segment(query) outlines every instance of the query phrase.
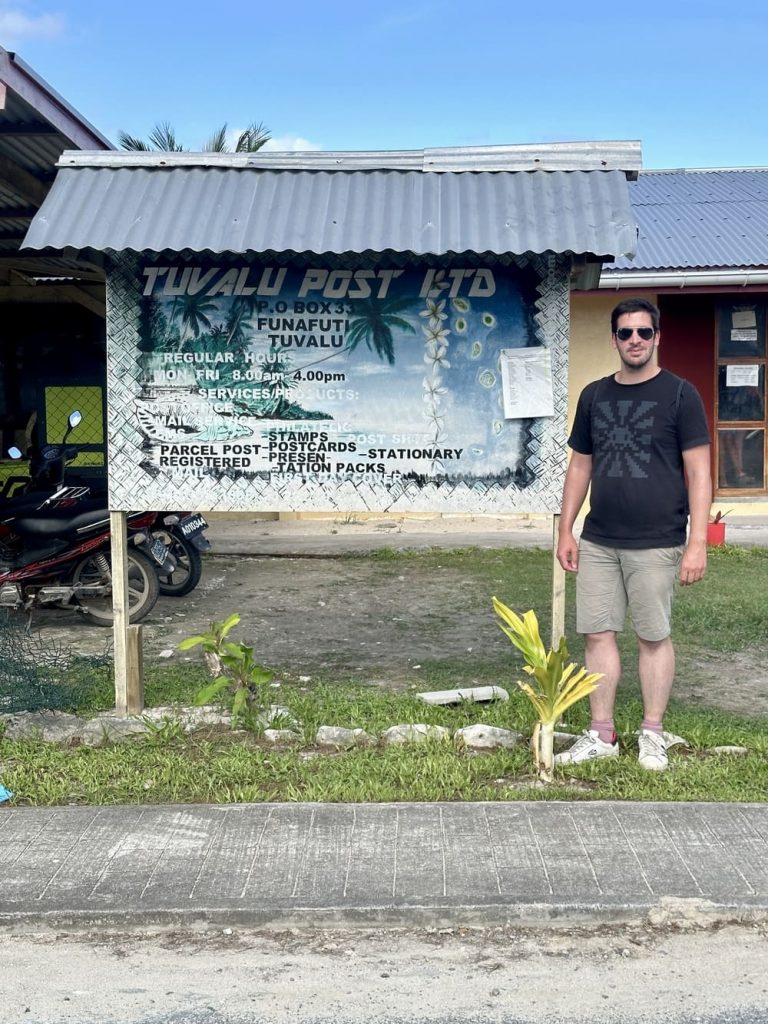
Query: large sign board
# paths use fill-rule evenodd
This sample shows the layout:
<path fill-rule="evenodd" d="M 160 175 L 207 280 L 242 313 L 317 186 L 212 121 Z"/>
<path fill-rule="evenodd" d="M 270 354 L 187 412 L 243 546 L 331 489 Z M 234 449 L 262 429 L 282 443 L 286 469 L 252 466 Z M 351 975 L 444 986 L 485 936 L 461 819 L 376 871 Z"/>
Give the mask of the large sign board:
<path fill-rule="evenodd" d="M 186 507 L 201 510 L 373 510 L 493 512 L 557 510 L 565 465 L 566 339 L 558 333 L 567 322 L 567 280 L 564 273 L 542 271 L 543 263 L 523 266 L 442 265 L 343 267 L 219 261 L 177 262 L 155 259 L 109 275 L 110 492 L 113 509 Z"/>

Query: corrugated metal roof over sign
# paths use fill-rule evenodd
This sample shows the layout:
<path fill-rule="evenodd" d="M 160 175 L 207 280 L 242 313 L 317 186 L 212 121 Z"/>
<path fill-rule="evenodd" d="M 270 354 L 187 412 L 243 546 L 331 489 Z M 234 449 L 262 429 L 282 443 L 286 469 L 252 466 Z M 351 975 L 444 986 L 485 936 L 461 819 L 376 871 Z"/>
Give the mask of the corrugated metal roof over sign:
<path fill-rule="evenodd" d="M 639 229 L 637 253 L 633 260 L 623 259 L 603 268 L 603 277 L 610 277 L 610 271 L 761 267 L 768 267 L 768 169 L 719 170 L 642 171 L 637 181 L 628 185 L 631 204 Z"/>
<path fill-rule="evenodd" d="M 619 143 L 624 169 L 592 149 L 586 156 L 569 158 L 578 170 L 528 169 L 547 167 L 546 153 L 558 149 L 554 165 L 561 169 L 568 161 L 561 147 L 515 147 L 385 154 L 64 154 L 54 187 L 24 240 L 26 248 L 74 252 L 166 251 L 257 252 L 296 254 L 410 252 L 421 256 L 460 253 L 516 254 L 545 252 L 591 254 L 605 259 L 634 252 L 636 231 L 627 196 L 627 174 L 637 171 L 640 153 L 635 143 Z"/>

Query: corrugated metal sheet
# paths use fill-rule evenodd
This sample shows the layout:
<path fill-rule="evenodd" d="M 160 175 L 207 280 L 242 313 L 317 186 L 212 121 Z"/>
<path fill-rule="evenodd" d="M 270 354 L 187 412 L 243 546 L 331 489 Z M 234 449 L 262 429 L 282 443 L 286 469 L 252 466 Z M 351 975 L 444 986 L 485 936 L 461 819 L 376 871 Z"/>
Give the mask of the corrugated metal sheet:
<path fill-rule="evenodd" d="M 60 166 L 125 167 L 184 167 L 255 168 L 269 170 L 413 170 L 443 172 L 477 171 L 590 170 L 621 170 L 634 180 L 641 167 L 640 143 L 636 141 L 583 141 L 558 143 L 442 148 L 399 151 L 314 151 L 274 152 L 262 149 L 254 153 L 132 152 L 73 152 L 63 154 Z"/>
<path fill-rule="evenodd" d="M 642 172 L 640 185 L 635 191 L 634 203 L 638 205 L 713 203 L 729 203 L 754 200 L 768 200 L 768 170 L 755 168 L 751 169 L 688 169 Z"/>
<path fill-rule="evenodd" d="M 71 144 L 66 136 L 56 130 L 27 102 L 8 88 L 5 104 L 0 113 L 0 154 L 7 156 L 21 167 L 47 182 L 52 180 L 57 162 L 63 152 L 68 151 Z"/>
<path fill-rule="evenodd" d="M 634 259 L 622 259 L 603 268 L 603 276 L 608 278 L 611 271 L 768 267 L 768 169 L 718 170 L 643 172 L 637 181 L 628 185 L 630 200 L 639 230 L 637 253 Z"/>
<path fill-rule="evenodd" d="M 327 253 L 398 251 L 427 255 L 470 252 L 499 254 L 544 252 L 590 254 L 610 258 L 634 252 L 636 236 L 624 171 L 426 172 L 422 170 L 268 170 L 238 166 L 162 167 L 156 153 L 153 166 L 62 167 L 45 203 L 33 221 L 24 243 L 27 249 L 75 252 L 152 251 Z"/>

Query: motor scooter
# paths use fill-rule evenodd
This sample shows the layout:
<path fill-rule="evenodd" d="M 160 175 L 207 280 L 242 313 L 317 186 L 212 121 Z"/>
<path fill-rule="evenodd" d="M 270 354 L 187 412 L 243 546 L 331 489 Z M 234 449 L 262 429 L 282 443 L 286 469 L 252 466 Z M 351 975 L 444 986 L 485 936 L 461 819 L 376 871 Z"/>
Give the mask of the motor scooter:
<path fill-rule="evenodd" d="M 173 512 L 175 513 L 158 513 L 152 529 L 153 537 L 161 539 L 167 546 L 169 553 L 175 561 L 175 566 L 169 571 L 161 567 L 157 569 L 160 593 L 165 596 L 181 597 L 191 592 L 200 582 L 203 570 L 202 553 L 211 549 L 211 544 L 203 533 L 209 524 L 200 513 Z"/>
<path fill-rule="evenodd" d="M 45 499 L 32 513 L 23 510 L 0 519 L 0 607 L 26 611 L 45 606 L 75 608 L 94 624 L 109 626 L 113 623 L 110 520 L 108 510 L 59 508 Z M 135 546 L 127 553 L 128 599 L 129 622 L 137 622 L 153 608 L 160 593 L 155 565 Z M 155 513 L 136 513 L 128 518 L 137 534 L 152 527 Z"/>
<path fill-rule="evenodd" d="M 209 525 L 201 514 L 185 512 L 156 513 L 149 531 L 143 519 L 139 527 L 133 516 L 128 517 L 129 539 L 156 565 L 160 595 L 180 597 L 191 592 L 200 582 L 203 570 L 202 553 L 210 549 L 210 543 L 203 533 Z M 65 466 L 77 455 L 77 448 L 66 444 L 69 433 L 83 420 L 78 410 L 69 416 L 68 428 L 60 445 L 49 444 L 29 452 L 29 477 L 10 477 L 0 493 L 0 517 L 4 507 L 34 507 L 35 495 L 47 491 L 54 506 L 84 509 L 106 508 L 108 504 L 106 481 L 101 479 L 90 480 L 86 483 L 65 485 Z M 24 454 L 17 448 L 11 448 L 8 454 L 20 460 Z"/>
<path fill-rule="evenodd" d="M 30 457 L 30 477 L 8 481 L 0 498 L 0 607 L 29 610 L 42 606 L 77 607 L 93 622 L 103 625 L 112 624 L 112 596 L 110 516 L 103 496 L 91 495 L 89 486 L 67 486 L 64 482 L 65 465 L 78 451 L 65 443 L 70 432 L 82 420 L 79 411 L 72 412 L 62 444 L 45 446 Z M 163 539 L 152 534 L 156 512 L 129 514 L 128 519 L 128 584 L 130 621 L 138 621 L 153 608 L 159 593 L 158 570 L 172 575 L 177 563 Z M 16 447 L 8 450 L 12 458 L 24 457 Z M 25 481 L 21 489 L 17 486 L 20 479 Z"/>
<path fill-rule="evenodd" d="M 67 428 L 61 444 L 47 444 L 40 448 L 33 446 L 29 452 L 29 471 L 27 475 L 9 476 L 0 490 L 0 512 L 9 509 L 35 508 L 46 495 L 52 502 L 51 507 L 61 507 L 70 506 L 78 500 L 89 496 L 90 488 L 86 485 L 64 486 L 65 467 L 77 454 L 77 448 L 66 444 L 69 433 L 82 422 L 82 414 L 76 410 L 69 414 Z M 20 461 L 25 456 L 18 447 L 14 446 L 8 449 L 9 458 Z"/>

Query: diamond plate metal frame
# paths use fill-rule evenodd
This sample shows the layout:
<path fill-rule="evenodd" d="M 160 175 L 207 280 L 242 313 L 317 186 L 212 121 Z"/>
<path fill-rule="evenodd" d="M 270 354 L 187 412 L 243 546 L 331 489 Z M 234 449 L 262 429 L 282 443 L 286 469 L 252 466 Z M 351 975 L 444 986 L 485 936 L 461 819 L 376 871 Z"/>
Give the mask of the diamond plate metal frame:
<path fill-rule="evenodd" d="M 527 479 L 525 485 L 485 485 L 439 482 L 419 486 L 412 482 L 376 485 L 347 482 L 332 485 L 298 478 L 274 483 L 261 477 L 237 478 L 221 472 L 180 481 L 148 463 L 143 449 L 144 439 L 135 419 L 134 403 L 141 390 L 138 323 L 141 293 L 138 258 L 122 254 L 110 260 L 107 273 L 107 372 L 108 468 L 111 509 L 118 511 L 145 510 L 316 512 L 352 512 L 356 511 L 468 513 L 559 512 L 567 460 L 566 445 L 568 389 L 569 285 L 570 260 L 563 256 L 536 256 L 505 261 L 508 265 L 533 268 L 539 277 L 533 322 L 537 342 L 551 351 L 555 416 L 530 421 L 526 429 L 524 465 Z"/>

